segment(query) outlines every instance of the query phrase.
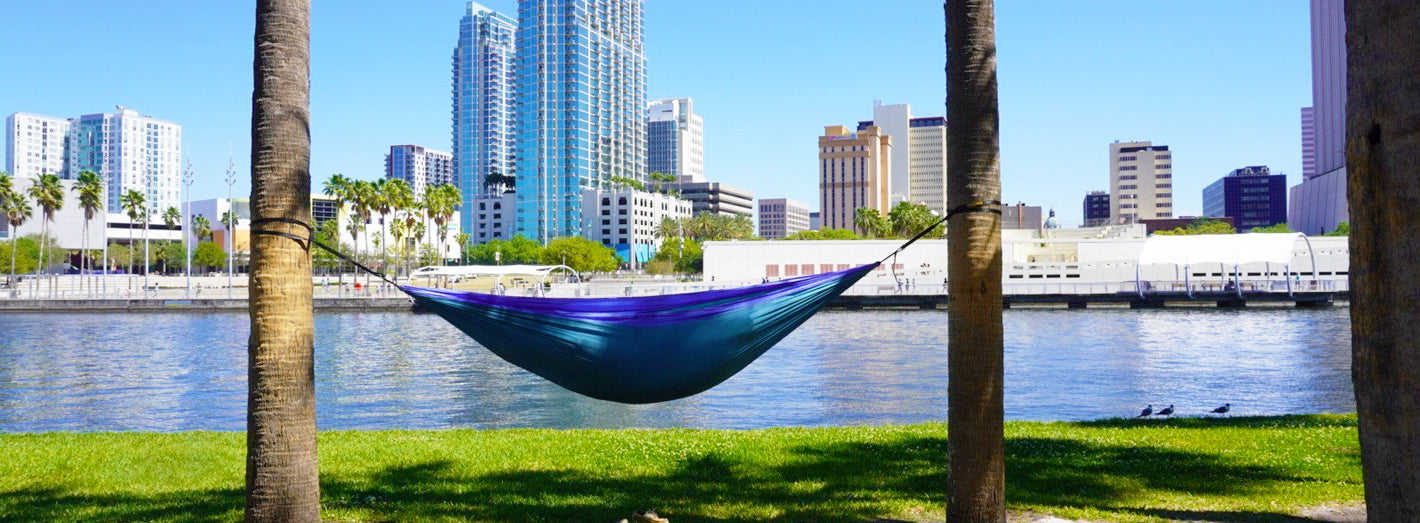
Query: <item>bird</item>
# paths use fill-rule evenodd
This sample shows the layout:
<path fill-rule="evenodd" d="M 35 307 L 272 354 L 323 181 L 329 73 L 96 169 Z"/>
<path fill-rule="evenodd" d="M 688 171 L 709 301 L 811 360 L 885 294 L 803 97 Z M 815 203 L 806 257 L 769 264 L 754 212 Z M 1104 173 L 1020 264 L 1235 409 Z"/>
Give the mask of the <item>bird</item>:
<path fill-rule="evenodd" d="M 1214 409 L 1210 413 L 1217 414 L 1225 414 L 1229 412 L 1230 408 L 1230 403 L 1226 403 L 1222 406 Z"/>
<path fill-rule="evenodd" d="M 1137 417 L 1142 418 L 1149 417 L 1153 412 L 1152 406 L 1150 403 Z"/>
<path fill-rule="evenodd" d="M 1170 404 L 1169 406 L 1165 408 L 1160 410 L 1156 415 L 1161 416 L 1171 416 L 1174 412 L 1174 405 Z"/>

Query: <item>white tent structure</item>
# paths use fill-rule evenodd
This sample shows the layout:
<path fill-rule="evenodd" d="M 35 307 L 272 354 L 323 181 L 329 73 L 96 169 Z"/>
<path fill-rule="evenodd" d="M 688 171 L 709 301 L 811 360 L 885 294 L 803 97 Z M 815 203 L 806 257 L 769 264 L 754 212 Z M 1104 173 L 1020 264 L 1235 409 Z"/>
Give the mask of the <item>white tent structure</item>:
<path fill-rule="evenodd" d="M 1277 264 L 1285 267 L 1284 274 L 1290 274 L 1290 263 L 1295 244 L 1299 238 L 1306 242 L 1312 258 L 1313 280 L 1317 278 L 1315 254 L 1307 237 L 1301 233 L 1250 233 L 1223 235 L 1155 235 L 1147 238 L 1136 265 L 1136 287 L 1143 298 L 1144 286 L 1140 284 L 1139 267 L 1151 264 L 1173 264 L 1184 268 L 1184 282 L 1191 299 L 1192 289 L 1188 279 L 1193 265 L 1219 263 L 1227 273 L 1227 268 L 1231 266 L 1235 284 L 1239 276 L 1239 266 L 1248 263 L 1262 263 Z M 1241 285 L 1234 285 L 1237 296 L 1242 297 Z M 1292 294 L 1291 280 L 1287 279 L 1287 293 Z"/>
<path fill-rule="evenodd" d="M 580 280 L 580 275 L 573 269 L 565 265 L 469 265 L 465 266 L 424 266 L 411 273 L 411 280 L 421 277 L 436 278 L 490 276 L 496 276 L 495 287 L 500 286 L 503 276 L 531 276 L 540 278 L 542 282 L 546 283 L 548 277 L 553 271 L 564 270 L 569 272 Z"/>

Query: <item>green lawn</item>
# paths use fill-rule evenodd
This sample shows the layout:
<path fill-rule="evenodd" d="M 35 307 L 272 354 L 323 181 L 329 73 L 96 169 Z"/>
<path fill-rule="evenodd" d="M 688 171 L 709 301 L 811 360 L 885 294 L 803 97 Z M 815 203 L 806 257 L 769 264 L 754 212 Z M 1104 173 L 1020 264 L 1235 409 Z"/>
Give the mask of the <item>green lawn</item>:
<path fill-rule="evenodd" d="M 908 426 L 784 429 L 750 431 L 660 430 L 333 431 L 320 434 L 324 518 L 338 521 L 615 521 L 636 509 L 657 508 L 674 522 L 931 520 L 944 517 L 946 465 L 945 426 L 934 424 Z M 1008 507 L 1012 510 L 1100 520 L 1151 521 L 1169 518 L 1226 521 L 1300 521 L 1290 515 L 1314 505 L 1359 502 L 1362 496 L 1355 416 L 1300 416 L 1292 417 L 1007 424 Z M 0 434 L 0 521 L 142 521 L 241 520 L 245 441 L 241 433 L 189 433 Z"/>

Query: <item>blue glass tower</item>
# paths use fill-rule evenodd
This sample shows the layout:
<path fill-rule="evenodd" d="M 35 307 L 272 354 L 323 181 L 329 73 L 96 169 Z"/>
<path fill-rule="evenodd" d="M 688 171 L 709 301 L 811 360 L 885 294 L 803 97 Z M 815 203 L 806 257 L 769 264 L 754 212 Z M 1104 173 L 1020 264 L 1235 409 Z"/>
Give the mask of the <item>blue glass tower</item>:
<path fill-rule="evenodd" d="M 520 0 L 516 47 L 516 108 L 517 179 L 516 232 L 544 243 L 555 237 L 583 235 L 581 191 L 585 188 L 609 188 L 613 176 L 643 181 L 646 176 L 646 116 L 643 0 Z"/>
<path fill-rule="evenodd" d="M 485 177 L 492 172 L 515 177 L 513 125 L 514 38 L 517 24 L 506 16 L 470 1 L 467 13 L 460 22 L 460 36 L 452 58 L 452 134 L 453 168 L 463 199 L 460 228 L 462 232 L 471 234 L 475 227 L 475 200 L 483 188 Z"/>

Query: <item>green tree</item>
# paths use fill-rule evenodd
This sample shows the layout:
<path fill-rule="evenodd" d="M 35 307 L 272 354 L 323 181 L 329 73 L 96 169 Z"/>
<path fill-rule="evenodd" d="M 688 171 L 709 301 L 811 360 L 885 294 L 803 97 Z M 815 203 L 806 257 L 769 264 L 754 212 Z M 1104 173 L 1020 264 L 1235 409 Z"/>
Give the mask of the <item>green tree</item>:
<path fill-rule="evenodd" d="M 541 263 L 551 265 L 558 264 L 565 265 L 579 272 L 602 271 L 615 271 L 619 265 L 615 252 L 610 248 L 582 237 L 563 237 L 552 240 L 543 251 L 541 257 Z"/>
<path fill-rule="evenodd" d="M 1266 227 L 1254 227 L 1248 232 L 1255 233 L 1292 233 L 1297 231 L 1291 230 L 1287 223 L 1281 223 Z"/>
<path fill-rule="evenodd" d="M 1413 200 L 1420 191 L 1420 96 L 1416 79 L 1420 77 L 1420 37 L 1420 3 L 1409 0 L 1345 1 L 1344 8 L 1347 77 L 1346 124 L 1347 195 L 1351 220 L 1335 232 L 1349 236 L 1352 346 L 1352 380 L 1355 390 L 1367 517 L 1371 521 L 1420 521 L 1420 403 L 1420 322 L 1415 321 L 1415 304 L 1420 301 L 1420 266 L 1414 259 L 1420 239 L 1420 209 Z"/>
<path fill-rule="evenodd" d="M 653 258 L 656 261 L 669 262 L 675 272 L 684 273 L 703 273 L 703 247 L 701 242 L 678 237 L 665 240 Z"/>
<path fill-rule="evenodd" d="M 311 261 L 308 245 L 275 235 L 253 234 L 251 252 L 247 438 L 245 521 L 250 522 L 320 522 L 320 488 L 317 453 L 313 343 L 313 295 Z M 310 185 L 310 0 L 262 0 L 256 3 L 251 134 L 252 198 L 253 232 L 268 230 L 296 235 L 310 234 L 295 225 L 264 220 L 279 219 L 311 224 Z"/>
<path fill-rule="evenodd" d="M 849 229 L 831 229 L 826 229 L 802 231 L 786 237 L 783 240 L 855 240 L 866 239 Z"/>
<path fill-rule="evenodd" d="M 428 208 L 435 226 L 434 242 L 430 242 L 436 244 L 437 263 L 442 264 L 445 257 L 444 246 L 447 242 L 447 226 L 462 201 L 462 196 L 458 188 L 451 184 L 442 184 L 429 189 Z"/>
<path fill-rule="evenodd" d="M 28 188 L 28 194 L 40 209 L 42 219 L 41 223 L 42 229 L 41 236 L 43 243 L 48 244 L 49 239 L 47 226 L 53 219 L 55 212 L 62 210 L 64 203 L 64 193 L 61 182 L 57 175 L 51 174 L 41 174 L 33 180 L 33 184 Z M 39 270 L 43 270 L 46 261 L 43 250 L 40 251 Z"/>
<path fill-rule="evenodd" d="M 988 212 L 964 212 L 953 217 L 948 229 L 950 276 L 948 314 L 948 493 L 947 520 L 954 523 L 1006 521 L 1004 448 L 1001 214 Z M 1000 139 L 994 11 L 994 0 L 955 0 L 944 3 L 946 54 L 946 114 L 948 121 L 948 209 L 1000 201 Z"/>
<path fill-rule="evenodd" d="M 1338 224 L 1337 229 L 1324 234 L 1323 236 L 1351 236 L 1351 226 L 1349 221 L 1343 221 Z"/>
<path fill-rule="evenodd" d="M 645 184 L 637 180 L 627 177 L 619 175 L 615 175 L 607 179 L 613 187 L 626 187 L 641 191 L 645 191 L 646 189 Z"/>
<path fill-rule="evenodd" d="M 319 222 L 316 227 L 315 234 L 316 240 L 341 252 L 348 252 L 348 245 L 344 245 L 340 240 L 340 232 L 337 219 L 328 219 Z M 339 258 L 324 249 L 314 249 L 312 253 L 314 266 L 329 271 L 335 270 L 340 264 Z"/>
<path fill-rule="evenodd" d="M 890 210 L 888 215 L 893 233 L 898 237 L 909 238 L 917 234 L 938 221 L 939 217 L 924 205 L 904 201 L 897 204 Z M 924 238 L 940 238 L 945 231 L 945 225 L 938 225 Z"/>
<path fill-rule="evenodd" d="M 538 243 L 519 234 L 507 241 L 495 239 L 483 244 L 470 247 L 465 251 L 470 263 L 481 265 L 506 264 L 531 264 L 540 263 L 544 247 Z"/>
<path fill-rule="evenodd" d="M 130 221 L 129 233 L 130 239 L 129 245 L 132 246 L 136 241 L 134 237 L 134 227 L 140 218 L 147 216 L 146 197 L 139 191 L 130 189 L 120 196 L 120 204 Z M 129 265 L 129 274 L 135 273 L 133 256 L 130 256 Z"/>
<path fill-rule="evenodd" d="M 652 181 L 653 188 L 653 192 L 659 192 L 663 194 L 672 194 L 677 192 L 671 189 L 672 185 L 677 182 L 677 176 L 660 172 L 653 172 L 648 175 L 648 179 Z"/>
<path fill-rule="evenodd" d="M 193 258 L 193 264 L 209 271 L 225 267 L 227 259 L 226 254 L 222 247 L 215 243 L 216 242 L 200 242 L 194 251 Z"/>
<path fill-rule="evenodd" d="M 8 225 L 9 234 L 12 238 L 16 237 L 16 230 L 32 216 L 33 209 L 22 194 L 11 189 L 6 196 L 0 199 L 0 208 Z M 20 250 L 15 243 L 15 239 L 12 239 L 10 253 L 11 261 L 9 274 L 17 274 L 16 253 Z"/>
<path fill-rule="evenodd" d="M 85 219 L 82 227 L 81 248 L 81 274 L 92 268 L 88 251 L 89 227 L 90 223 L 104 206 L 104 183 L 98 174 L 91 171 L 81 171 L 72 189 L 76 194 L 80 206 L 83 210 Z"/>
<path fill-rule="evenodd" d="M 1206 217 L 1200 217 L 1187 226 L 1168 230 L 1162 230 L 1152 233 L 1158 235 L 1190 235 L 1213 234 L 1235 234 L 1236 231 L 1232 225 L 1225 221 L 1214 218 Z"/>
<path fill-rule="evenodd" d="M 33 271 L 38 268 L 41 257 L 45 259 L 54 259 L 64 256 L 65 250 L 59 247 L 54 239 L 43 240 L 42 235 L 30 234 L 13 240 L 0 243 L 0 258 L 9 257 L 14 267 L 10 274 L 19 274 Z M 48 247 L 41 252 L 40 246 L 42 242 Z"/>
<path fill-rule="evenodd" d="M 854 227 L 857 232 L 869 238 L 877 238 L 886 237 L 891 234 L 892 225 L 888 218 L 883 216 L 877 209 L 867 208 L 856 208 L 854 215 Z"/>
<path fill-rule="evenodd" d="M 209 219 L 202 215 L 194 215 L 192 218 L 192 226 L 194 238 L 200 242 L 209 238 L 212 234 L 211 223 Z"/>
<path fill-rule="evenodd" d="M 134 262 L 132 255 L 132 250 L 129 246 L 113 242 L 108 245 L 108 254 L 110 263 L 120 267 L 127 266 L 131 267 Z"/>

